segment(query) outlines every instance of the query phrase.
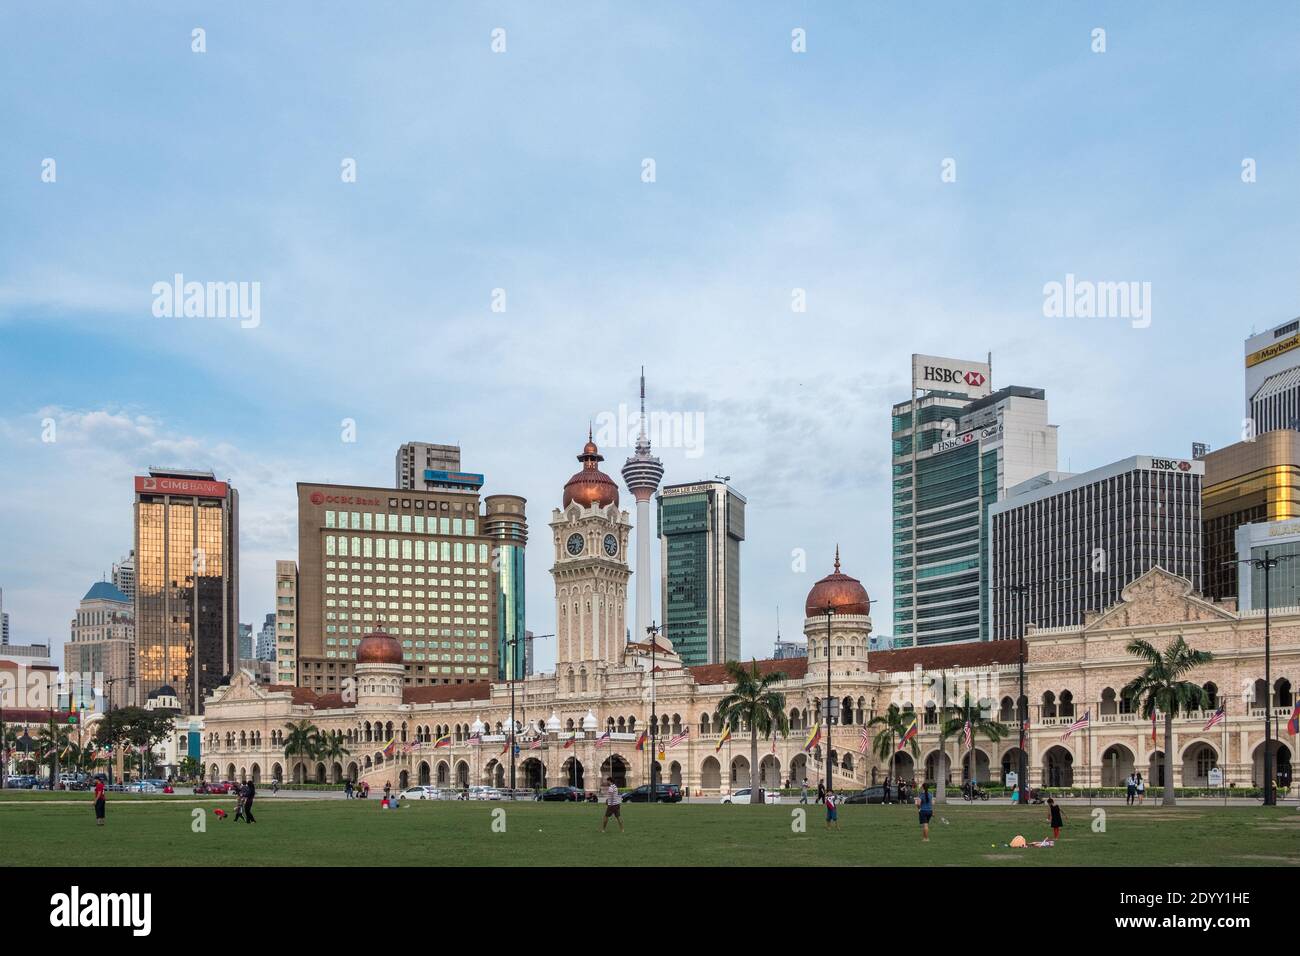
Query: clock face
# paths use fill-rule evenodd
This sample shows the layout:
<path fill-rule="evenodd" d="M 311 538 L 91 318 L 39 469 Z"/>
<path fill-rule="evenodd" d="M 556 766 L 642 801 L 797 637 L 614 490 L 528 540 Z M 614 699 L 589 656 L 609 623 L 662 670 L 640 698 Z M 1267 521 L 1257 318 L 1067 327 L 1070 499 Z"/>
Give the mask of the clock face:
<path fill-rule="evenodd" d="M 604 551 L 608 556 L 613 557 L 617 555 L 619 548 L 617 538 L 612 534 L 606 534 L 603 540 Z"/>
<path fill-rule="evenodd" d="M 574 533 L 569 536 L 566 545 L 567 550 L 570 555 L 576 556 L 582 553 L 584 549 L 584 537 L 579 533 Z"/>

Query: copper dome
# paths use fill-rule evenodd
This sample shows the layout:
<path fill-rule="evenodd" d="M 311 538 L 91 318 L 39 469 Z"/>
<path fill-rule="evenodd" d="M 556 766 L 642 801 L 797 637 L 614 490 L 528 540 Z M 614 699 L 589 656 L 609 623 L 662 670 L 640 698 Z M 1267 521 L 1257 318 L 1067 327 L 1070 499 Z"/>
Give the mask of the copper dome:
<path fill-rule="evenodd" d="M 399 641 L 381 629 L 363 636 L 356 650 L 356 664 L 402 664 L 403 654 Z"/>
<path fill-rule="evenodd" d="M 619 497 L 618 487 L 612 479 L 599 470 L 598 463 L 603 460 L 589 432 L 589 439 L 578 459 L 583 464 L 583 468 L 569 479 L 564 486 L 563 508 L 574 502 L 585 508 L 594 504 L 602 507 L 618 504 Z"/>
<path fill-rule="evenodd" d="M 807 595 L 805 607 L 807 617 L 824 616 L 829 606 L 836 614 L 869 615 L 871 602 L 863 585 L 853 577 L 840 573 L 839 551 L 837 546 L 833 573 L 823 578 L 816 583 Z"/>

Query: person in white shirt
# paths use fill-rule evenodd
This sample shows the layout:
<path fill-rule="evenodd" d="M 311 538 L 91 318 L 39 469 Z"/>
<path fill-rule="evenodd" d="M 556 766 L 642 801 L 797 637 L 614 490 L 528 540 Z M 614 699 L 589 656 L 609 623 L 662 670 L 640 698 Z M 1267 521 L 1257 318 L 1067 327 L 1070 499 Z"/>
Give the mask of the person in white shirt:
<path fill-rule="evenodd" d="M 621 795 L 612 777 L 606 779 L 607 784 L 605 813 L 602 821 L 601 832 L 605 832 L 609 818 L 613 816 L 617 821 L 621 832 L 626 832 L 621 817 Z"/>

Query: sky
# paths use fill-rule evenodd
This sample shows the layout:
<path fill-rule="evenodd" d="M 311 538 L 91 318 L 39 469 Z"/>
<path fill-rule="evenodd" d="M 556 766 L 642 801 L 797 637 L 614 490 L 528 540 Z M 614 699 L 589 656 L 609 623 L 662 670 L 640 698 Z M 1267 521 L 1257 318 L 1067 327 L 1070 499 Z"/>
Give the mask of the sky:
<path fill-rule="evenodd" d="M 639 367 L 646 366 L 650 409 L 698 423 L 693 440 L 658 445 L 669 483 L 723 475 L 749 500 L 741 569 L 742 654 L 768 657 L 775 634 L 799 635 L 805 593 L 831 566 L 835 547 L 875 600 L 875 632 L 891 635 L 889 407 L 908 397 L 911 352 L 993 361 L 993 384 L 1045 388 L 1064 470 L 1083 471 L 1135 453 L 1187 456 L 1194 440 L 1220 447 L 1241 437 L 1244 337 L 1297 316 L 1298 11 L 1294 4 L 1036 4 L 785 2 L 550 5 L 452 0 L 448 2 L 216 4 L 178 2 L 7 4 L 0 8 L 0 580 L 15 642 L 65 642 L 79 598 L 132 547 L 132 476 L 156 465 L 211 469 L 241 492 L 241 619 L 257 627 L 273 603 L 274 560 L 295 557 L 296 481 L 391 485 L 395 450 L 405 440 L 460 443 L 464 468 L 486 474 L 484 491 L 528 498 L 527 626 L 554 631 L 549 520 L 593 420 L 636 405 Z M 1045 315 L 1044 286 L 1070 275 L 1087 281 L 1150 283 L 1150 320 Z M 154 284 L 186 281 L 258 283 L 257 320 L 157 314 Z M 613 477 L 632 449 L 603 447 Z"/>

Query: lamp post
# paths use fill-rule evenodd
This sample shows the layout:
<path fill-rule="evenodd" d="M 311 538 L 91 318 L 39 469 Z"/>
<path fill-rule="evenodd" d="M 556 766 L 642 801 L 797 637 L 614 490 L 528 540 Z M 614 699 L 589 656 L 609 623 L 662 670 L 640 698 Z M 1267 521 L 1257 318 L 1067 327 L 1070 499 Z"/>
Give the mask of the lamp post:
<path fill-rule="evenodd" d="M 831 656 L 832 620 L 835 612 L 833 604 L 828 603 L 825 610 L 827 627 L 825 652 L 827 675 L 826 696 L 823 706 L 824 719 L 826 724 L 826 791 L 830 793 L 833 783 L 833 762 L 831 758 L 832 724 L 836 711 L 831 684 Z"/>
<path fill-rule="evenodd" d="M 647 628 L 647 632 L 651 645 L 651 668 L 650 672 L 651 684 L 650 751 L 650 780 L 649 803 L 654 804 L 656 792 L 657 728 L 657 719 L 655 687 L 657 640 L 659 629 L 653 620 Z"/>
<path fill-rule="evenodd" d="M 510 667 L 509 679 L 511 694 L 511 711 L 508 741 L 510 760 L 510 780 L 511 800 L 515 800 L 516 778 L 516 738 L 515 683 L 517 647 L 519 637 L 517 633 L 510 639 L 509 669 Z"/>
<path fill-rule="evenodd" d="M 1264 751 L 1263 755 L 1264 789 L 1263 806 L 1276 806 L 1276 791 L 1274 785 L 1272 742 L 1272 722 L 1271 641 L 1271 571 L 1284 561 L 1292 560 L 1296 555 L 1271 556 L 1271 549 L 1265 549 L 1263 558 L 1249 558 L 1234 562 L 1224 562 L 1231 564 L 1250 564 L 1253 568 L 1264 571 L 1265 639 L 1264 643 L 1265 661 Z"/>

